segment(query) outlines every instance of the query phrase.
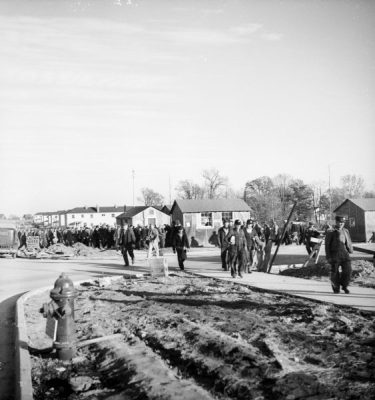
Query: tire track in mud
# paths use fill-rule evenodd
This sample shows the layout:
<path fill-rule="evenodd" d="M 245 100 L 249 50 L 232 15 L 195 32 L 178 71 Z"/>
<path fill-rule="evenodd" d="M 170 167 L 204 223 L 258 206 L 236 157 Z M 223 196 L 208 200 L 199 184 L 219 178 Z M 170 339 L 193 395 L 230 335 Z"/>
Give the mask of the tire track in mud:
<path fill-rule="evenodd" d="M 265 396 L 283 371 L 291 372 L 299 370 L 300 366 L 288 360 L 288 355 L 275 345 L 275 338 L 266 340 L 266 335 L 257 335 L 251 344 L 241 338 L 236 338 L 205 324 L 203 326 L 190 320 L 171 309 L 170 304 L 164 303 L 159 304 L 145 299 L 138 310 L 144 314 L 144 309 L 149 308 L 151 313 L 141 316 L 135 315 L 133 319 L 131 310 L 136 313 L 137 307 L 127 311 L 126 323 L 128 328 L 164 359 L 167 364 L 177 368 L 183 377 L 191 378 L 220 398 L 252 399 L 254 396 Z M 268 398 L 275 398 L 271 392 Z M 277 352 L 279 357 L 274 357 Z"/>

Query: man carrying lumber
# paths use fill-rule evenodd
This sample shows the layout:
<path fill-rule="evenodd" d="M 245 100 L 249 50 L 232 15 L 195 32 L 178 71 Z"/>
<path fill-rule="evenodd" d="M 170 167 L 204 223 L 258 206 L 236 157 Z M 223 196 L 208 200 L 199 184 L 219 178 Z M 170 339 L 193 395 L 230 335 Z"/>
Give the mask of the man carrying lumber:
<path fill-rule="evenodd" d="M 332 288 L 334 293 L 340 293 L 340 285 L 346 294 L 349 294 L 348 286 L 351 278 L 351 266 L 350 253 L 353 253 L 353 249 L 351 239 L 348 230 L 344 228 L 345 222 L 345 217 L 341 216 L 335 216 L 336 224 L 333 229 L 328 231 L 325 240 L 325 247 L 326 257 L 331 266 L 331 280 Z M 339 269 L 341 266 L 341 273 Z"/>

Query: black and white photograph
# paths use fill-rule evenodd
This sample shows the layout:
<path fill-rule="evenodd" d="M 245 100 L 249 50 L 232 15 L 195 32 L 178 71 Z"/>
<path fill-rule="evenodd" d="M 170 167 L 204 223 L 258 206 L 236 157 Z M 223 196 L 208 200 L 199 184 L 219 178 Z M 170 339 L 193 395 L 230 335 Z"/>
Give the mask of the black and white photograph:
<path fill-rule="evenodd" d="M 0 0 L 0 400 L 374 400 L 375 394 L 375 0 Z"/>

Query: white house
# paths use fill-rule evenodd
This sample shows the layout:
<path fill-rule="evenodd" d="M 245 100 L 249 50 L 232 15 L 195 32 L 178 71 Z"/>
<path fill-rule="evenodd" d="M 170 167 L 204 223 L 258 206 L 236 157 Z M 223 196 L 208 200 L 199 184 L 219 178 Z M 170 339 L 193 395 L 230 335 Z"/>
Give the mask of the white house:
<path fill-rule="evenodd" d="M 120 207 L 116 206 L 110 207 L 105 207 L 97 206 L 95 207 L 79 207 L 68 210 L 65 214 L 65 224 L 68 226 L 85 226 L 85 225 L 90 227 L 98 225 L 107 224 L 113 227 L 116 223 L 116 217 L 125 211 L 123 206 Z"/>
<path fill-rule="evenodd" d="M 168 225 L 170 224 L 170 215 L 161 210 L 161 207 L 147 206 L 135 206 L 133 207 L 127 207 L 125 212 L 118 215 L 116 219 L 118 224 L 125 222 L 131 225 L 136 226 L 138 225 L 143 226 L 147 226 L 151 224 L 158 226 L 165 224 Z"/>
<path fill-rule="evenodd" d="M 123 206 L 101 207 L 98 206 L 94 207 L 77 207 L 67 211 L 39 212 L 34 215 L 33 219 L 34 223 L 43 226 L 57 227 L 70 226 L 74 226 L 78 227 L 87 225 L 86 226 L 90 227 L 98 225 L 107 224 L 111 226 L 115 225 L 117 216 L 124 212 L 125 207 Z"/>

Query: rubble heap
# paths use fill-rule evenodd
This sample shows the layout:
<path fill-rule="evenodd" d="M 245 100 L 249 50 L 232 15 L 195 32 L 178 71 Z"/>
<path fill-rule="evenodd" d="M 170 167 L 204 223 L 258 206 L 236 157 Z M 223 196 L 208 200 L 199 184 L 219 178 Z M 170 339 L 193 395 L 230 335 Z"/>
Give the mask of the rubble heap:
<path fill-rule="evenodd" d="M 373 263 L 369 261 L 365 260 L 353 260 L 352 263 L 352 279 L 351 284 L 360 286 L 371 287 L 375 288 L 375 267 Z M 315 264 L 304 267 L 298 268 L 292 268 L 281 271 L 280 272 L 281 275 L 291 276 L 300 278 L 315 279 L 323 279 L 328 281 L 330 273 L 330 265 L 325 261 Z"/>
<path fill-rule="evenodd" d="M 46 258 L 59 259 L 68 259 L 72 257 L 85 257 L 96 258 L 105 256 L 106 257 L 110 257 L 114 256 L 118 254 L 115 250 L 103 250 L 87 246 L 81 243 L 75 243 L 72 247 L 59 243 L 51 245 L 47 248 L 39 249 L 34 249 L 30 250 L 25 247 L 17 251 L 17 257 L 24 258 L 31 258 L 42 259 Z"/>

